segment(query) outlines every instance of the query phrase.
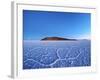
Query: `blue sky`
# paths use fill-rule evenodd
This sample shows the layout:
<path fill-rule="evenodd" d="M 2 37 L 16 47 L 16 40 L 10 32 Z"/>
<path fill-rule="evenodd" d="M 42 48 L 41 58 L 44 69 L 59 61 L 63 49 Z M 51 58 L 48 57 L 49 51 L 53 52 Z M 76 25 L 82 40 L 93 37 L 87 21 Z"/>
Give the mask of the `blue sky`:
<path fill-rule="evenodd" d="M 63 12 L 59 12 L 43 11 L 39 11 L 27 10 L 23 10 L 23 36 L 24 40 L 40 40 L 45 37 L 50 37 L 54 36 L 58 37 L 71 38 L 79 38 L 86 39 L 90 37 L 91 27 L 91 14 L 89 13 L 79 13 Z"/>

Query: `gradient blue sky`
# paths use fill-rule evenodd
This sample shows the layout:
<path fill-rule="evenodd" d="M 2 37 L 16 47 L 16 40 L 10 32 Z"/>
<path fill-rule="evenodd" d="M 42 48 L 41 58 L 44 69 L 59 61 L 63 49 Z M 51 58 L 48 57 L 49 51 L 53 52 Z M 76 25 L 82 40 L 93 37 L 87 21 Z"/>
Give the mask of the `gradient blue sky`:
<path fill-rule="evenodd" d="M 79 38 L 86 39 L 90 37 L 90 34 L 91 30 L 90 32 L 91 24 L 91 14 L 89 13 L 79 13 L 63 12 L 57 12 L 43 11 L 39 11 L 27 10 L 23 10 L 23 36 L 24 40 L 39 40 L 45 37 L 50 37 L 54 36 L 68 38 Z"/>

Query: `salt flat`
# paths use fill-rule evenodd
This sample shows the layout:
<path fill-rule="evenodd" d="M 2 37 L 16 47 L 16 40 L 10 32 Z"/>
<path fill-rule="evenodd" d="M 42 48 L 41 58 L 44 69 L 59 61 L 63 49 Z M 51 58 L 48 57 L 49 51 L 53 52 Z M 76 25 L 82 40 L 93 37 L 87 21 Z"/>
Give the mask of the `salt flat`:
<path fill-rule="evenodd" d="M 49 68 L 54 68 L 69 67 L 76 67 L 87 66 L 91 66 L 91 41 L 89 40 L 78 40 L 76 41 L 24 41 L 23 44 L 23 69 L 34 69 Z"/>

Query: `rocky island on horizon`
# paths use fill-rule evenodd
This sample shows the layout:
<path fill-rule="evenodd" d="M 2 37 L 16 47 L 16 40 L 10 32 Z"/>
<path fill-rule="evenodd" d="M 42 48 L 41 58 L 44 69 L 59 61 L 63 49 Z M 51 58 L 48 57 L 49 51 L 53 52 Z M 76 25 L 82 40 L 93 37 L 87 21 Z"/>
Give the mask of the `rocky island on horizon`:
<path fill-rule="evenodd" d="M 58 41 L 65 40 L 72 41 L 76 41 L 78 39 L 72 39 L 59 37 L 46 37 L 42 39 L 41 40 L 41 41 L 45 41 L 43 40 L 48 41 L 48 40 L 51 41 Z"/>

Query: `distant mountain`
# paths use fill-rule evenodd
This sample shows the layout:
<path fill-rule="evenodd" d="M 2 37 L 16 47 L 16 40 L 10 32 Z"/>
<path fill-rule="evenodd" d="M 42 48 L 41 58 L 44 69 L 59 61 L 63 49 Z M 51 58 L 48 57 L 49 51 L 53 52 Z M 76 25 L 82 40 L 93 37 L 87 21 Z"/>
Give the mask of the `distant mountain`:
<path fill-rule="evenodd" d="M 47 40 L 54 41 L 67 40 L 72 41 L 76 41 L 76 39 L 71 39 L 59 37 L 46 37 L 40 40 Z"/>

